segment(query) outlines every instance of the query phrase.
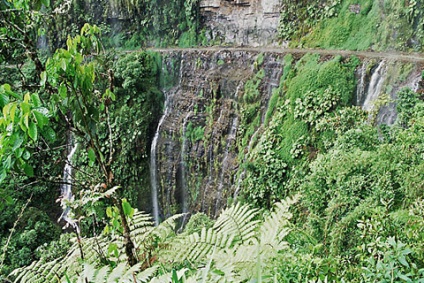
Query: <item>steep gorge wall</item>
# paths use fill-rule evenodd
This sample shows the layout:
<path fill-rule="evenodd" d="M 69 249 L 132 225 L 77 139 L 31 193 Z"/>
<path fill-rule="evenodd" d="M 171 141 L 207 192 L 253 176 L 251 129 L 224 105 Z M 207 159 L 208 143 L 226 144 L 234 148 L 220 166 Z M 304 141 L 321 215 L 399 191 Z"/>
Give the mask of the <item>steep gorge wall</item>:
<path fill-rule="evenodd" d="M 301 54 L 265 53 L 222 49 L 218 51 L 170 51 L 163 53 L 163 72 L 168 74 L 174 72 L 178 80 L 175 86 L 165 91 L 166 101 L 165 115 L 159 128 L 156 149 L 157 186 L 159 209 L 162 219 L 175 213 L 201 211 L 215 217 L 238 193 L 251 189 L 245 181 L 247 164 L 255 161 L 255 152 L 264 148 L 263 139 L 273 126 L 285 124 L 284 108 L 287 103 L 287 88 L 291 87 L 289 82 L 298 76 L 294 71 L 303 60 Z M 356 91 L 352 90 L 350 103 L 371 112 L 378 108 L 377 119 L 379 123 L 393 124 L 396 118 L 396 92 L 405 85 L 416 90 L 421 89 L 421 68 L 420 64 L 362 58 L 351 76 L 356 82 Z M 271 142 L 268 152 L 281 152 L 280 144 Z M 384 95 L 392 99 L 379 108 L 373 104 L 380 104 Z M 329 60 L 338 61 L 331 56 L 325 56 L 319 59 L 323 64 Z M 327 80 L 337 86 L 337 78 L 331 79 L 331 73 Z M 339 59 L 349 63 L 349 57 Z M 314 72 L 313 77 L 324 76 Z M 303 88 L 308 89 L 307 80 Z"/>
<path fill-rule="evenodd" d="M 239 101 L 243 95 L 245 82 L 252 77 L 256 71 L 255 66 L 257 52 L 229 51 L 224 50 L 216 52 L 174 52 L 166 56 L 164 66 L 173 66 L 168 61 L 180 61 L 180 81 L 175 87 L 165 91 L 167 102 L 164 120 L 159 130 L 160 134 L 157 147 L 157 155 L 159 187 L 159 201 L 163 216 L 168 216 L 178 211 L 186 210 L 191 211 L 203 211 L 215 216 L 226 203 L 226 199 L 233 193 L 229 190 L 234 182 L 234 175 L 237 171 L 238 166 L 236 145 L 240 120 Z M 274 72 L 280 72 L 279 55 L 269 54 L 264 69 L 269 78 L 262 86 L 262 101 L 263 107 L 258 111 L 265 111 L 272 89 L 278 85 L 279 75 L 275 76 Z M 184 204 L 188 206 L 183 210 Z"/>

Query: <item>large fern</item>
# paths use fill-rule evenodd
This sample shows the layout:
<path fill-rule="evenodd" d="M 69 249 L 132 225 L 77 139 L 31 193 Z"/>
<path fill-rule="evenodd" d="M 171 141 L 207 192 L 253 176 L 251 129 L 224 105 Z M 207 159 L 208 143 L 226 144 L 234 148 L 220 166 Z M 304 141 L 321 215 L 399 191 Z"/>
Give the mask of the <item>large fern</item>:
<path fill-rule="evenodd" d="M 259 210 L 246 205 L 237 204 L 224 210 L 211 228 L 204 228 L 197 232 L 192 233 L 188 232 L 176 233 L 181 215 L 172 216 L 155 228 L 149 215 L 137 212 L 130 221 L 131 235 L 136 246 L 139 263 L 131 267 L 126 264 L 126 257 L 124 252 L 123 239 L 119 236 L 112 237 L 104 235 L 94 238 L 83 239 L 80 245 L 76 242 L 65 257 L 51 262 L 38 261 L 27 267 L 15 270 L 12 275 L 16 276 L 14 282 L 64 282 L 69 283 L 142 282 L 242 282 L 267 278 L 272 278 L 272 265 L 276 260 L 280 252 L 288 249 L 288 245 L 284 240 L 290 229 L 289 220 L 291 216 L 288 209 L 295 199 L 276 204 L 272 212 L 264 212 L 264 218 L 259 214 Z M 112 244 L 118 248 L 118 254 L 112 257 L 108 256 L 108 247 Z M 81 249 L 85 260 L 81 263 Z"/>

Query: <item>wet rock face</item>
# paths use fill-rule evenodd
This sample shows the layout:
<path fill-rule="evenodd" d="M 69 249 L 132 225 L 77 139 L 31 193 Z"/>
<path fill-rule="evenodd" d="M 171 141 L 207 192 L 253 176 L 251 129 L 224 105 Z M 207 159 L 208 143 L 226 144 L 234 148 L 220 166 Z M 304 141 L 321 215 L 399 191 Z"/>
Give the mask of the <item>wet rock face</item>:
<path fill-rule="evenodd" d="M 200 2 L 200 10 L 202 17 L 202 24 L 209 32 L 208 36 L 210 40 L 238 45 L 256 46 L 273 45 L 277 45 L 277 31 L 281 8 L 281 1 L 277 0 L 204 0 Z"/>
<path fill-rule="evenodd" d="M 211 216 L 216 216 L 232 197 L 237 195 L 240 189 L 240 182 L 245 176 L 244 162 L 249 162 L 249 153 L 254 149 L 259 138 L 265 130 L 267 112 L 270 107 L 270 100 L 273 93 L 278 93 L 280 99 L 284 99 L 284 86 L 281 81 L 285 67 L 284 54 L 264 53 L 231 49 L 233 50 L 206 50 L 168 51 L 163 54 L 162 72 L 177 78 L 172 88 L 165 90 L 166 106 L 157 134 L 156 153 L 155 164 L 151 168 L 157 168 L 157 196 L 159 211 L 162 219 L 181 212 L 204 212 Z M 365 58 L 357 68 L 357 90 L 353 103 L 367 111 L 371 111 L 382 96 L 389 96 L 394 101 L 396 92 L 403 86 L 408 86 L 416 90 L 421 80 L 421 69 L 413 68 L 405 73 L 402 81 L 397 80 L 401 76 L 394 71 L 401 70 L 402 62 L 398 63 Z M 396 118 L 396 108 L 395 101 L 377 109 L 376 123 L 393 124 Z"/>
<path fill-rule="evenodd" d="M 238 137 L 241 118 L 239 104 L 243 96 L 244 85 L 257 71 L 255 61 L 258 56 L 257 52 L 236 51 L 180 52 L 170 53 L 165 59 L 164 66 L 171 65 L 169 61 L 180 61 L 180 79 L 176 86 L 165 92 L 168 108 L 159 132 L 157 147 L 158 195 L 161 216 L 166 217 L 179 212 L 192 212 L 201 211 L 213 216 L 219 214 L 220 210 L 227 204 L 227 199 L 234 194 L 235 175 L 239 166 L 237 159 L 238 152 L 236 144 Z M 266 55 L 262 66 L 267 76 L 261 83 L 261 112 L 265 113 L 273 89 L 278 86 L 282 68 L 279 55 Z"/>

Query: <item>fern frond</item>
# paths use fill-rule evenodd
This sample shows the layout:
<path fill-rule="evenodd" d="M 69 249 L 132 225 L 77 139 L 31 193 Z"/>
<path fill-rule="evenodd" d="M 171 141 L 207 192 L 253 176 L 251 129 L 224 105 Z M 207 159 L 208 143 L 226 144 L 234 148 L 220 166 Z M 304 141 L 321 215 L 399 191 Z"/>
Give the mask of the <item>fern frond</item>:
<path fill-rule="evenodd" d="M 127 266 L 126 262 L 122 262 L 115 267 L 109 275 L 106 282 L 109 283 L 115 283 L 122 277 L 126 270 Z"/>
<path fill-rule="evenodd" d="M 290 233 L 289 224 L 289 219 L 291 219 L 292 215 L 289 211 L 290 206 L 297 201 L 298 197 L 297 196 L 292 199 L 288 199 L 281 202 L 275 204 L 272 212 L 267 216 L 265 218 L 259 232 L 260 233 L 259 238 L 260 244 L 264 246 L 268 245 L 269 246 L 277 251 L 287 248 L 287 243 L 282 240 Z"/>
<path fill-rule="evenodd" d="M 177 245 L 173 247 L 173 250 L 180 250 L 180 251 L 176 258 L 178 261 L 188 260 L 193 261 L 202 261 L 205 256 L 215 247 L 220 249 L 224 249 L 229 248 L 233 241 L 233 236 L 228 234 L 219 233 L 212 228 L 207 229 L 203 228 L 201 231 L 200 236 L 197 232 L 186 237 L 180 240 L 180 241 Z"/>
<path fill-rule="evenodd" d="M 253 209 L 247 205 L 240 205 L 238 202 L 236 205 L 228 208 L 223 211 L 217 220 L 213 228 L 220 233 L 222 233 L 234 236 L 234 238 L 242 243 L 248 242 L 250 240 L 256 235 L 256 231 L 258 227 L 259 220 L 252 220 L 258 215 L 258 209 Z"/>
<path fill-rule="evenodd" d="M 105 282 L 107 279 L 108 273 L 109 275 L 110 268 L 109 266 L 105 266 L 100 269 L 96 271 L 96 278 L 97 282 Z"/>
<path fill-rule="evenodd" d="M 138 281 L 136 282 L 147 282 L 153 277 L 156 272 L 158 268 L 158 266 L 154 266 L 152 267 L 147 269 L 139 273 L 138 273 L 136 277 Z"/>
<path fill-rule="evenodd" d="M 137 211 L 134 215 L 129 224 L 131 232 L 131 237 L 135 238 L 146 233 L 149 230 L 153 228 L 154 224 L 150 215 L 143 212 Z"/>

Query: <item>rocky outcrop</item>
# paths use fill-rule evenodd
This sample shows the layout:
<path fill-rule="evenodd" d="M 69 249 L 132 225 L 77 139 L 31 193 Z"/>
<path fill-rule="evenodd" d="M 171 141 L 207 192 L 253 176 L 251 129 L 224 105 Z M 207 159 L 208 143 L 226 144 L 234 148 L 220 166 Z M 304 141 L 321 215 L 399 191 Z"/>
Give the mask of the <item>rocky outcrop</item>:
<path fill-rule="evenodd" d="M 200 10 L 202 17 L 202 25 L 207 31 L 207 35 L 211 41 L 219 42 L 237 45 L 259 46 L 268 45 L 277 45 L 277 30 L 279 22 L 281 6 L 280 0 L 210 0 L 204 0 L 200 2 Z"/>

